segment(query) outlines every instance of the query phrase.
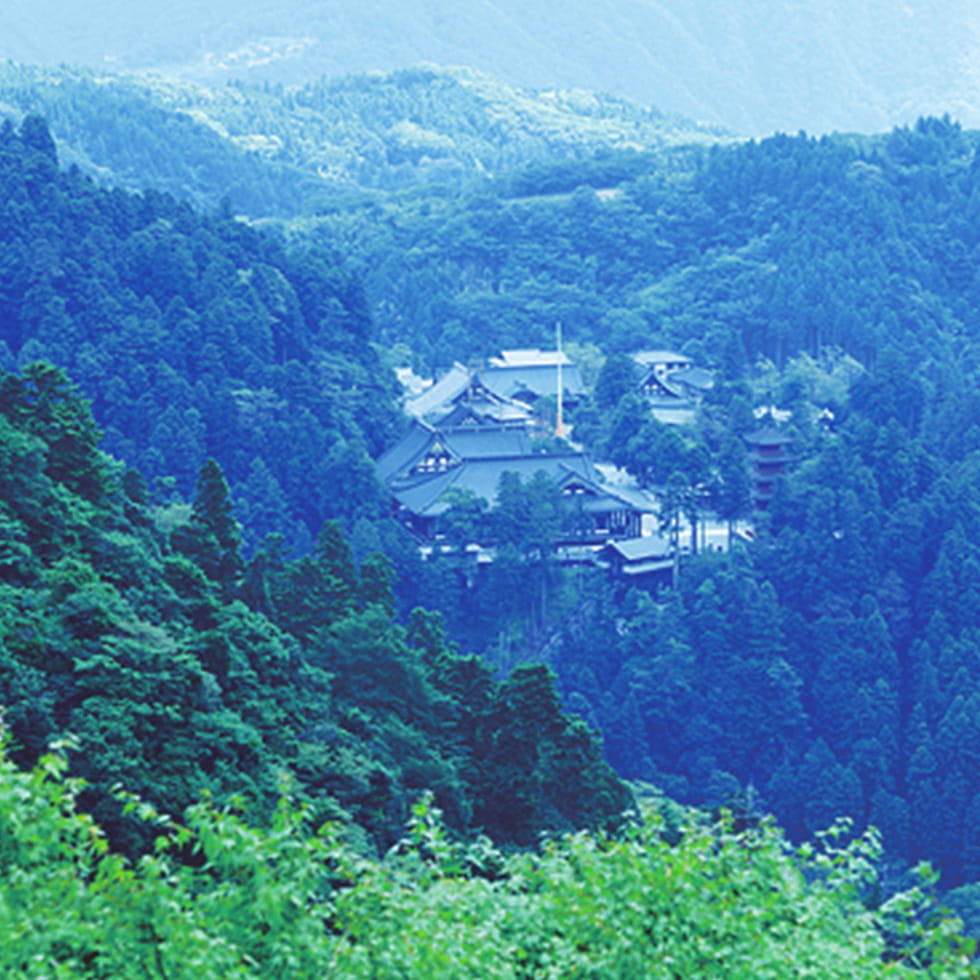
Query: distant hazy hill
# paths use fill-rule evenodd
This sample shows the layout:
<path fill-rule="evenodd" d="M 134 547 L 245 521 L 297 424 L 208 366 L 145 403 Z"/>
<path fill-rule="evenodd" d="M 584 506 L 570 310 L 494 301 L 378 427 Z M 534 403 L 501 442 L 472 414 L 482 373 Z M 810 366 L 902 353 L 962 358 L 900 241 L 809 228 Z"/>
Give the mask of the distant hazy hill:
<path fill-rule="evenodd" d="M 420 185 L 459 186 L 475 179 L 491 179 L 522 168 L 590 157 L 598 153 L 651 154 L 676 146 L 718 141 L 722 133 L 612 96 L 597 96 L 581 90 L 540 92 L 514 88 L 470 69 L 415 68 L 396 72 L 353 75 L 297 87 L 240 83 L 211 86 L 148 75 L 121 75 L 86 69 L 34 67 L 0 63 L 0 115 L 16 120 L 30 112 L 47 118 L 64 162 L 73 163 L 104 181 L 136 191 L 150 186 L 210 207 L 226 196 L 236 210 L 253 216 L 299 214 L 328 192 L 333 202 L 339 190 L 377 189 L 400 190 Z"/>
<path fill-rule="evenodd" d="M 775 0 L 572 0 L 559 5 L 537 0 L 381 0 L 292 0 L 274 5 L 256 0 L 146 0 L 131 4 L 94 0 L 83 5 L 65 0 L 8 0 L 0 11 L 0 55 L 22 61 L 87 63 L 106 68 L 157 69 L 212 83 L 229 77 L 305 82 L 321 76 L 409 66 L 422 61 L 472 66 L 519 85 L 538 87 L 578 87 L 614 93 L 753 135 L 774 131 L 881 130 L 926 114 L 950 113 L 969 126 L 980 126 L 980 27 L 975 0 L 822 0 L 811 5 Z"/>

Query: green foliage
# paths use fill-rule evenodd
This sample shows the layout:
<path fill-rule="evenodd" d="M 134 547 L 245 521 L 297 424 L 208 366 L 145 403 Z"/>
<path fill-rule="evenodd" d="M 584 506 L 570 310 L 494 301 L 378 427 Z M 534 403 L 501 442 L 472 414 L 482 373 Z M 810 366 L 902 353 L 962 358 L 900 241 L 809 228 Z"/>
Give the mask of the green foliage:
<path fill-rule="evenodd" d="M 245 569 L 241 554 L 241 536 L 233 512 L 233 506 L 228 487 L 220 467 L 213 459 L 208 458 L 199 474 L 189 523 L 176 531 L 173 536 L 174 546 L 193 560 L 209 579 L 219 585 L 226 595 L 230 595 Z"/>
<path fill-rule="evenodd" d="M 612 821 L 629 802 L 621 785 L 601 758 L 591 732 L 577 737 L 578 764 L 562 764 L 553 751 L 568 723 L 546 678 L 550 728 L 525 730 L 520 741 L 531 768 L 510 772 L 515 783 L 529 778 L 538 789 L 525 819 L 516 824 L 485 816 L 490 795 L 507 792 L 507 783 L 486 776 L 501 725 L 515 725 L 513 714 L 498 709 L 510 689 L 449 647 L 437 618 L 419 609 L 407 631 L 394 621 L 393 571 L 387 557 L 374 551 L 357 564 L 338 522 L 324 522 L 311 554 L 286 562 L 279 539 L 269 537 L 244 570 L 231 497 L 219 465 L 210 460 L 201 471 L 188 521 L 169 530 L 156 527 L 131 475 L 88 443 L 71 475 L 48 463 L 66 436 L 54 419 L 69 418 L 74 432 L 93 431 L 87 409 L 57 371 L 38 367 L 25 379 L 0 374 L 0 458 L 6 465 L 0 480 L 12 492 L 0 510 L 0 518 L 11 533 L 0 550 L 0 695 L 18 761 L 32 763 L 52 738 L 73 732 L 72 773 L 87 780 L 79 801 L 96 817 L 116 847 L 131 855 L 146 852 L 148 827 L 127 817 L 109 790 L 120 781 L 148 803 L 175 815 L 206 792 L 222 803 L 232 798 L 257 822 L 271 819 L 283 776 L 319 816 L 343 814 L 361 828 L 366 846 L 387 847 L 396 841 L 413 798 L 431 789 L 457 835 L 492 827 L 502 843 L 533 839 L 537 833 Z"/>
<path fill-rule="evenodd" d="M 496 184 L 466 195 L 378 201 L 371 212 L 385 223 L 338 207 L 303 226 L 319 240 L 341 243 L 355 254 L 385 342 L 407 343 L 426 368 L 444 367 L 504 348 L 550 343 L 551 324 L 560 319 L 567 341 L 600 345 L 607 354 L 626 353 L 655 343 L 683 350 L 732 379 L 745 375 L 761 356 L 781 365 L 805 352 L 817 363 L 832 349 L 869 368 L 887 345 L 901 351 L 905 369 L 971 337 L 976 294 L 967 259 L 977 245 L 968 217 L 976 207 L 975 136 L 939 119 L 888 136 L 864 138 L 785 136 L 663 157 L 618 176 L 597 195 L 584 186 L 572 193 L 514 197 Z M 880 409 L 911 413 L 924 405 L 921 392 L 896 401 L 896 388 L 876 395 Z M 566 187 L 591 184 L 586 165 Z M 904 148 L 908 138 L 929 150 L 909 157 Z"/>
<path fill-rule="evenodd" d="M 626 353 L 618 353 L 610 356 L 604 361 L 595 384 L 594 394 L 597 407 L 602 411 L 608 413 L 613 411 L 623 397 L 636 389 L 638 371 L 636 365 Z"/>
<path fill-rule="evenodd" d="M 448 505 L 438 519 L 439 532 L 448 546 L 459 552 L 471 544 L 486 539 L 489 507 L 487 501 L 471 490 L 463 490 L 457 487 L 450 487 L 442 497 Z"/>
<path fill-rule="evenodd" d="M 565 509 L 557 485 L 542 472 L 538 472 L 525 482 L 517 473 L 506 471 L 501 476 L 497 489 L 494 508 L 490 515 L 492 539 L 504 547 L 509 546 L 525 555 L 534 557 L 541 561 L 551 552 L 559 534 Z"/>
<path fill-rule="evenodd" d="M 358 598 L 363 605 L 380 605 L 390 616 L 394 616 L 395 606 L 393 587 L 395 575 L 391 560 L 381 552 L 375 551 L 366 556 L 360 567 L 360 580 L 358 588 Z"/>
<path fill-rule="evenodd" d="M 495 688 L 471 663 L 445 662 L 445 676 L 405 654 L 406 639 L 369 616 L 388 602 L 381 563 L 304 554 L 326 517 L 369 522 L 404 576 L 394 587 L 400 610 L 437 597 L 454 636 L 476 636 L 509 666 L 515 648 L 547 641 L 568 702 L 607 734 L 606 751 L 622 772 L 659 782 L 684 799 L 716 804 L 757 793 L 798 838 L 843 809 L 881 825 L 897 860 L 935 859 L 952 885 L 977 876 L 977 692 L 979 416 L 976 138 L 945 118 L 875 138 L 792 136 L 664 155 L 602 153 L 611 117 L 600 99 L 589 134 L 536 103 L 484 97 L 479 80 L 422 70 L 262 95 L 233 89 L 215 96 L 210 121 L 243 138 L 245 121 L 285 127 L 280 162 L 390 189 L 378 195 L 328 193 L 290 234 L 316 246 L 297 254 L 223 213 L 205 219 L 159 194 L 102 193 L 77 173 L 58 174 L 50 132 L 35 118 L 0 137 L 0 358 L 11 365 L 45 357 L 74 368 L 116 453 L 147 470 L 162 520 L 212 454 L 243 504 L 250 564 L 238 594 L 276 622 L 273 662 L 313 671 L 318 700 L 289 702 L 286 742 L 320 806 L 333 790 L 383 838 L 397 826 L 407 798 L 401 763 L 381 751 L 385 738 L 440 778 L 453 827 L 472 820 L 473 803 L 459 787 L 476 785 Z M 575 426 L 643 479 L 665 485 L 664 523 L 699 517 L 707 501 L 731 521 L 746 509 L 741 437 L 753 424 L 750 399 L 789 410 L 798 460 L 755 529 L 756 546 L 685 561 L 678 591 L 660 603 L 608 603 L 585 575 L 575 591 L 545 558 L 557 525 L 546 487 L 505 485 L 496 529 L 503 545 L 489 574 L 441 557 L 423 566 L 413 542 L 387 522 L 369 461 L 393 428 L 393 385 L 369 344 L 372 311 L 382 342 L 408 344 L 418 368 L 549 341 L 557 319 L 571 342 L 609 354 L 596 403 L 584 406 Z M 74 667 L 115 643 L 132 659 L 130 621 L 175 630 L 174 650 L 192 653 L 202 679 L 180 668 L 174 703 L 222 707 L 251 658 L 221 634 L 242 620 L 229 604 L 239 573 L 206 573 L 146 528 L 114 469 L 94 454 L 96 429 L 65 380 L 44 367 L 0 383 L 0 574 L 5 690 L 27 758 L 78 712 Z M 656 341 L 718 368 L 725 381 L 704 403 L 698 438 L 646 423 L 643 402 L 627 391 L 623 354 Z M 358 671 L 369 661 L 371 624 L 394 674 L 414 684 L 413 716 L 368 711 L 352 697 L 323 714 L 328 681 L 303 658 L 345 662 L 336 637 L 349 638 Z M 236 715 L 215 715 L 209 770 L 192 779 L 221 783 L 228 758 L 255 758 L 255 716 L 239 726 Z M 482 143 L 486 107 L 530 120 L 531 141 Z M 475 186 L 457 167 L 465 157 L 524 172 Z M 460 500 L 445 521 L 453 545 L 486 516 Z M 91 716 L 126 745 L 131 725 L 110 699 Z M 160 82 L 152 98 L 195 114 L 197 94 Z M 472 747 L 461 761 L 425 728 L 434 718 Z M 481 706 L 444 705 L 449 684 L 484 692 Z M 71 86 L 63 78 L 36 96 L 57 102 Z M 271 785 L 272 756 L 260 753 L 259 784 Z M 558 650 L 549 628 L 573 608 Z M 520 775 L 522 796 L 539 786 L 539 773 Z M 91 105 L 101 84 L 75 78 Z M 392 696 L 368 669 L 379 706 Z"/>
<path fill-rule="evenodd" d="M 979 822 L 974 769 L 979 735 L 972 714 L 978 704 L 971 652 L 976 646 L 978 610 L 972 574 L 977 565 L 977 458 L 952 431 L 972 411 L 974 366 L 918 368 L 893 352 L 846 387 L 851 363 L 831 354 L 822 365 L 796 358 L 782 375 L 765 366 L 760 384 L 788 399 L 795 456 L 765 514 L 754 514 L 752 543 L 737 541 L 730 553 L 684 557 L 676 590 L 654 602 L 635 595 L 601 597 L 565 635 L 553 660 L 566 701 L 604 733 L 607 756 L 621 774 L 654 782 L 686 802 L 715 806 L 754 799 L 756 809 L 772 811 L 791 835 L 801 839 L 842 813 L 881 829 L 894 874 L 919 860 L 934 861 L 946 889 L 972 882 L 980 866 L 972 839 Z M 705 442 L 718 447 L 708 498 L 719 516 L 730 521 L 746 514 L 745 445 L 730 430 L 702 425 Z M 670 528 L 688 505 L 696 463 L 679 463 L 661 498 L 661 520 Z M 683 458 L 671 450 L 689 440 L 672 429 L 654 463 Z M 834 415 L 818 421 L 817 405 L 826 397 Z M 943 385 L 928 382 L 934 369 Z"/>
<path fill-rule="evenodd" d="M 119 791 L 125 811 L 156 831 L 155 848 L 132 865 L 108 851 L 100 827 L 77 809 L 78 782 L 65 779 L 66 758 L 56 752 L 25 773 L 0 757 L 0 971 L 9 976 L 218 978 L 328 975 L 341 978 L 574 977 L 608 978 L 726 976 L 879 978 L 976 977 L 972 944 L 957 937 L 957 922 L 939 915 L 918 888 L 901 894 L 875 910 L 860 899 L 873 882 L 878 843 L 871 837 L 842 848 L 832 834 L 795 852 L 769 823 L 738 833 L 727 818 L 715 824 L 688 812 L 674 843 L 665 839 L 666 826 L 657 812 L 619 839 L 581 833 L 551 840 L 537 853 L 503 856 L 484 841 L 464 846 L 449 839 L 428 797 L 414 804 L 407 832 L 382 861 L 355 856 L 336 824 L 311 834 L 308 812 L 282 798 L 267 828 L 257 829 L 229 810 L 204 803 L 189 807 L 182 823 L 163 817 L 138 798 Z"/>

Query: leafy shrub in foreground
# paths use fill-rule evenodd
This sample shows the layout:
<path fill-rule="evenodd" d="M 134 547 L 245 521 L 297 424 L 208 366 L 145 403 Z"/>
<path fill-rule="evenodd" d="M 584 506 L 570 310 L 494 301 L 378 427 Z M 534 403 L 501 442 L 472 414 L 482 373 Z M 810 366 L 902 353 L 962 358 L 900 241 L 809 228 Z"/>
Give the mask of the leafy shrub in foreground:
<path fill-rule="evenodd" d="M 100 977 L 222 977 L 523 978 L 848 977 L 980 977 L 970 958 L 973 946 L 956 937 L 956 921 L 924 913 L 919 892 L 905 893 L 875 911 L 860 902 L 878 846 L 872 837 L 838 849 L 832 837 L 794 853 L 770 824 L 737 834 L 730 823 L 713 823 L 692 814 L 678 843 L 667 843 L 656 815 L 622 839 L 610 840 L 583 833 L 548 842 L 539 852 L 503 857 L 484 845 L 451 844 L 426 800 L 417 805 L 407 837 L 380 862 L 356 858 L 344 843 L 340 826 L 310 835 L 302 813 L 283 801 L 268 828 L 254 829 L 233 813 L 201 804 L 188 809 L 185 827 L 160 819 L 134 798 L 128 809 L 160 824 L 156 852 L 131 865 L 109 851 L 97 825 L 74 807 L 80 784 L 65 777 L 65 757 L 49 753 L 32 772 L 22 773 L 3 757 L 0 764 L 0 972 L 3 976 Z"/>

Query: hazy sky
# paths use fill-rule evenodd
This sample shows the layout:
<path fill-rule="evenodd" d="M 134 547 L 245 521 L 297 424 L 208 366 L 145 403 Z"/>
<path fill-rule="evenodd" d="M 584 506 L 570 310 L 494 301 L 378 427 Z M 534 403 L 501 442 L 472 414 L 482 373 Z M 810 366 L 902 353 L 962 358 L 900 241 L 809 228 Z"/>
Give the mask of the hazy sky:
<path fill-rule="evenodd" d="M 27 62 L 68 62 L 120 69 L 155 69 L 217 83 L 231 76 L 299 82 L 354 71 L 405 67 L 422 61 L 471 65 L 515 84 L 599 89 L 754 135 L 772 131 L 881 130 L 921 115 L 948 112 L 970 126 L 980 126 L 980 0 L 663 0 L 459 0 L 129 0 L 5 0 L 0 8 L 0 56 Z"/>

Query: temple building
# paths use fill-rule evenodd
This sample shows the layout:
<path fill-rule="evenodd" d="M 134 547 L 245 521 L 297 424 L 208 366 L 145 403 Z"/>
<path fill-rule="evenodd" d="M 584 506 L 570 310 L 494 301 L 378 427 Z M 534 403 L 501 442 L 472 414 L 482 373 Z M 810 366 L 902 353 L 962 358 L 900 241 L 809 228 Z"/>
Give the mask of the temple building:
<path fill-rule="evenodd" d="M 657 420 L 666 424 L 687 425 L 695 421 L 698 407 L 706 394 L 714 384 L 714 377 L 711 372 L 694 366 L 690 358 L 670 351 L 662 350 L 639 351 L 631 356 L 640 368 L 639 388 L 650 405 L 651 412 Z"/>
<path fill-rule="evenodd" d="M 408 415 L 435 425 L 460 425 L 469 420 L 472 425 L 491 424 L 514 426 L 529 426 L 533 420 L 533 413 L 527 404 L 494 391 L 483 382 L 478 371 L 472 370 L 457 362 L 445 375 L 428 388 L 408 399 L 403 406 Z"/>
<path fill-rule="evenodd" d="M 585 391 L 578 368 L 562 351 L 504 350 L 501 356 L 477 367 L 467 367 L 457 362 L 445 375 L 424 391 L 409 398 L 403 405 L 407 414 L 439 426 L 459 426 L 469 418 L 471 422 L 527 426 L 534 423 L 534 406 L 542 398 L 558 399 L 559 387 L 564 408 L 572 407 L 584 397 Z"/>
<path fill-rule="evenodd" d="M 675 549 L 666 537 L 656 534 L 639 538 L 610 541 L 599 554 L 599 563 L 608 568 L 613 579 L 620 588 L 640 587 L 650 589 L 670 585 L 675 579 L 677 567 Z"/>
<path fill-rule="evenodd" d="M 690 357 L 668 350 L 644 350 L 633 353 L 632 358 L 645 372 L 661 378 L 667 376 L 675 371 L 691 367 L 693 363 Z"/>
<path fill-rule="evenodd" d="M 480 373 L 480 379 L 488 388 L 503 397 L 511 398 L 533 406 L 537 400 L 543 397 L 556 397 L 560 386 L 565 407 L 574 407 L 585 395 L 585 389 L 577 366 L 561 351 L 542 351 L 537 349 L 503 350 L 501 357 L 491 359 L 488 365 Z"/>
<path fill-rule="evenodd" d="M 392 494 L 395 515 L 424 542 L 436 538 L 438 517 L 451 506 L 457 491 L 472 494 L 494 507 L 501 476 L 509 471 L 526 481 L 541 472 L 557 486 L 567 507 L 576 515 L 560 544 L 601 545 L 610 539 L 639 537 L 643 514 L 655 512 L 655 505 L 644 493 L 606 486 L 588 454 L 572 450 L 554 453 L 535 452 L 526 429 L 482 421 L 461 425 L 437 427 L 417 418 L 403 438 L 377 461 L 377 473 Z"/>
<path fill-rule="evenodd" d="M 772 498 L 776 479 L 787 470 L 790 460 L 786 447 L 792 441 L 791 437 L 771 423 L 766 425 L 744 437 L 749 453 L 752 481 L 752 494 L 754 507 L 761 510 L 767 507 Z"/>

